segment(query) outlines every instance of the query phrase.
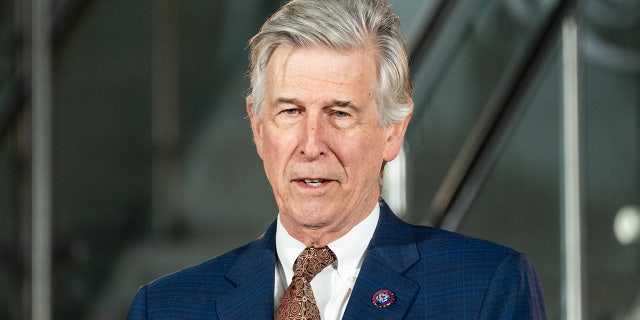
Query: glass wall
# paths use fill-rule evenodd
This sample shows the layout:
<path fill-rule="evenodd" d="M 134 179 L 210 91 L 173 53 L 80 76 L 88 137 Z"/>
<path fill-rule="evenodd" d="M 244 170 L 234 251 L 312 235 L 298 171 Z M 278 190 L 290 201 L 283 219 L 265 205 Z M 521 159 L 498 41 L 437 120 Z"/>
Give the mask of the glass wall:
<path fill-rule="evenodd" d="M 636 319 L 640 317 L 640 124 L 640 36 L 640 1 L 627 1 L 614 4 L 606 1 L 588 1 L 580 15 L 581 32 L 579 39 L 581 43 L 581 105 L 583 109 L 585 202 L 585 224 L 586 270 L 585 274 L 587 291 L 585 298 L 589 316 L 594 319 Z"/>
<path fill-rule="evenodd" d="M 560 24 L 550 25 L 560 3 L 550 1 L 530 2 L 485 2 L 461 1 L 448 15 L 450 26 L 445 25 L 434 45 L 415 76 L 416 91 L 415 100 L 421 107 L 409 133 L 407 148 L 411 198 L 408 207 L 413 219 L 508 245 L 526 253 L 534 262 L 542 279 L 549 316 L 553 319 L 580 319 L 566 310 L 566 275 L 579 270 L 564 271 L 564 262 L 574 252 L 566 252 L 563 224 L 566 197 L 564 175 L 572 166 L 564 167 L 564 125 L 563 112 L 565 95 Z M 638 176 L 639 152 L 639 73 L 640 50 L 638 1 L 612 2 L 594 0 L 576 3 L 563 14 L 562 22 L 574 15 L 578 22 L 579 141 L 581 185 L 582 279 L 583 319 L 636 319 L 639 315 L 640 278 L 638 210 L 640 180 Z M 542 40 L 543 54 L 532 57 L 531 45 L 546 34 L 535 34 L 540 31 L 557 33 Z M 525 78 L 526 90 L 504 94 L 504 88 L 519 89 L 511 85 Z M 492 113 L 491 108 L 507 98 L 512 99 L 501 113 Z M 514 76 L 522 67 L 533 66 L 530 71 Z M 484 125 L 487 116 L 498 120 L 491 125 Z M 529 6 L 527 15 L 518 15 L 523 6 Z M 453 192 L 450 182 L 462 184 Z M 478 133 L 486 135 L 486 140 L 479 139 Z"/>
<path fill-rule="evenodd" d="M 408 206 L 413 219 L 421 223 L 440 226 L 473 236 L 491 240 L 514 248 L 527 254 L 535 264 L 542 279 L 550 319 L 560 319 L 561 307 L 560 204 L 561 200 L 560 177 L 560 107 L 562 90 L 560 78 L 557 44 L 549 45 L 550 49 L 536 60 L 531 59 L 532 49 L 543 35 L 559 3 L 551 1 L 514 2 L 510 1 L 461 1 L 451 12 L 444 27 L 414 76 L 416 112 L 408 134 L 408 152 L 411 196 Z M 534 78 L 521 94 L 520 102 L 506 102 L 516 81 L 523 81 L 523 77 Z M 527 75 L 522 74 L 523 67 L 534 64 Z M 452 189 L 456 183 L 462 184 L 455 195 Z"/>

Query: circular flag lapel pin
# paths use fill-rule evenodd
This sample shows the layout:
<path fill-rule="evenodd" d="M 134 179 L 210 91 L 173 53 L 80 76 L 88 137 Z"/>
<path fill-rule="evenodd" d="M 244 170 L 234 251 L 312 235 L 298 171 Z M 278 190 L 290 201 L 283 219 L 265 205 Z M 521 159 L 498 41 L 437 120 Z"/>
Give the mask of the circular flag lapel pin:
<path fill-rule="evenodd" d="M 372 298 L 372 301 L 374 305 L 384 308 L 394 303 L 395 299 L 395 295 L 389 290 L 383 289 L 384 290 L 379 290 L 375 292 Z"/>

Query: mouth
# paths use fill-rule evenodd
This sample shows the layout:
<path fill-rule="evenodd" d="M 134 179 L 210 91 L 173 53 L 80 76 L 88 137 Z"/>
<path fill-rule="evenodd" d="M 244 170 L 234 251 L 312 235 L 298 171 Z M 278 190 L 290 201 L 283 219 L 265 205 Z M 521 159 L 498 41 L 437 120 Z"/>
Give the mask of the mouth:
<path fill-rule="evenodd" d="M 303 179 L 303 182 L 307 185 L 313 187 L 318 187 L 327 180 L 321 179 Z"/>
<path fill-rule="evenodd" d="M 315 178 L 305 178 L 301 179 L 296 179 L 295 181 L 300 184 L 310 187 L 315 188 L 322 186 L 324 184 L 331 182 L 332 180 L 323 179 Z"/>

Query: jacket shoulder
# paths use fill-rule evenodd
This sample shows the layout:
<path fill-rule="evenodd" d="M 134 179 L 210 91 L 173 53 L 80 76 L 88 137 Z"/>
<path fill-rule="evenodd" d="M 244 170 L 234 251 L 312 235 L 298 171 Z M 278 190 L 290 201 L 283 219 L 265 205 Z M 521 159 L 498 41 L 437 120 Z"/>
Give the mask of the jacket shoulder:
<path fill-rule="evenodd" d="M 428 279 L 423 285 L 436 290 L 422 291 L 422 299 L 432 301 L 424 308 L 432 308 L 432 312 L 439 310 L 455 310 L 484 319 L 545 319 L 544 301 L 536 272 L 530 260 L 523 254 L 513 249 L 488 241 L 474 238 L 448 231 L 422 226 L 412 226 L 421 259 L 409 272 L 410 277 L 419 282 Z M 466 309 L 461 311 L 457 306 L 464 301 Z"/>
<path fill-rule="evenodd" d="M 250 243 L 197 264 L 160 277 L 147 284 L 147 290 L 152 292 L 154 291 L 171 292 L 171 289 L 189 289 L 195 286 L 202 290 L 208 288 L 215 288 L 220 286 L 224 286 L 225 281 L 224 277 L 226 273 L 242 253 L 244 253 L 251 244 Z"/>
<path fill-rule="evenodd" d="M 210 318 L 215 312 L 215 298 L 235 288 L 233 284 L 224 277 L 229 269 L 246 250 L 251 247 L 251 243 L 200 263 L 161 277 L 141 287 L 138 291 L 132 303 L 127 316 L 127 320 L 150 319 L 155 319 L 177 317 L 195 319 L 201 319 Z"/>
<path fill-rule="evenodd" d="M 458 233 L 435 228 L 426 226 L 417 226 L 413 225 L 412 228 L 416 237 L 416 242 L 420 250 L 423 257 L 435 254 L 446 257 L 450 255 L 455 256 L 461 255 L 466 256 L 473 256 L 477 255 L 485 258 L 484 260 L 496 259 L 501 260 L 505 257 L 513 254 L 518 255 L 520 253 L 511 248 L 486 240 L 471 237 Z"/>

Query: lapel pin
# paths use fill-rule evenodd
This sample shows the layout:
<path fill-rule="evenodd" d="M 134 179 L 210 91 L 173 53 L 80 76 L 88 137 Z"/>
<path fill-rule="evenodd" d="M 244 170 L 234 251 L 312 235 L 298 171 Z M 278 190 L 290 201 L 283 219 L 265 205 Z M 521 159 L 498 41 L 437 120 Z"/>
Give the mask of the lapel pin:
<path fill-rule="evenodd" d="M 379 290 L 375 292 L 372 298 L 372 300 L 373 304 L 377 306 L 382 308 L 387 307 L 394 303 L 396 298 L 394 294 L 389 290 L 383 289 L 384 290 Z"/>

